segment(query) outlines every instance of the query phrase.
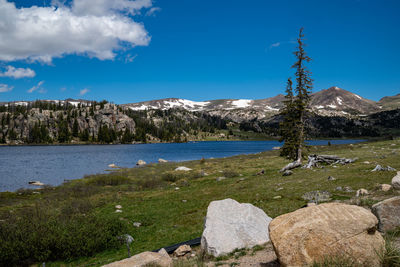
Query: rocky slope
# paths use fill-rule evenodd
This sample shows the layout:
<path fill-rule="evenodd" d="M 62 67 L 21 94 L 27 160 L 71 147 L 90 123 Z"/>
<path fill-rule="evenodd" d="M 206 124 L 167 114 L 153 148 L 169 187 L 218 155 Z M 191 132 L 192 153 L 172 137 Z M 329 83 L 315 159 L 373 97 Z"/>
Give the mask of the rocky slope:
<path fill-rule="evenodd" d="M 192 101 L 184 99 L 172 98 L 135 103 L 121 105 L 134 110 L 140 110 L 159 109 L 164 110 L 172 108 L 181 108 L 190 111 L 200 111 L 207 112 L 213 115 L 239 122 L 255 119 L 262 119 L 269 118 L 278 113 L 285 96 L 280 94 L 274 97 L 256 100 L 240 99 L 228 99 L 212 100 L 200 102 Z M 400 108 L 400 95 L 392 97 L 387 97 L 378 102 L 366 99 L 356 94 L 337 87 L 332 87 L 312 94 L 311 108 L 316 114 L 326 116 L 338 116 L 367 115 L 384 110 Z"/>

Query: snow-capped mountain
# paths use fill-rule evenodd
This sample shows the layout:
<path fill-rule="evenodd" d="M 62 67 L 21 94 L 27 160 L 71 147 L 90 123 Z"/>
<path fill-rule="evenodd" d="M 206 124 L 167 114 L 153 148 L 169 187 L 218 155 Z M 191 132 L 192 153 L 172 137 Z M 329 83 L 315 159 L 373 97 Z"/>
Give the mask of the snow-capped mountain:
<path fill-rule="evenodd" d="M 191 111 L 207 111 L 214 115 L 220 115 L 223 117 L 247 117 L 256 117 L 260 119 L 277 113 L 282 106 L 282 102 L 285 96 L 281 94 L 274 97 L 256 100 L 242 99 L 225 99 L 204 101 L 198 102 L 184 99 L 172 98 L 142 102 L 122 105 L 133 110 L 159 109 L 182 108 Z M 356 94 L 342 89 L 338 87 L 332 87 L 312 94 L 312 100 L 310 106 L 315 112 L 321 115 L 334 115 L 338 116 L 353 115 L 365 115 L 380 111 L 386 108 L 376 102 L 364 98 Z"/>

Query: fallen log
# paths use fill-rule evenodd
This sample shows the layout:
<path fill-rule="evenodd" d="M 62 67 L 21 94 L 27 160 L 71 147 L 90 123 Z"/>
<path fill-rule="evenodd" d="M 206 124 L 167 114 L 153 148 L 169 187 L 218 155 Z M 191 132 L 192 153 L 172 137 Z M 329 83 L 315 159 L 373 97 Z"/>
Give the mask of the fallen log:
<path fill-rule="evenodd" d="M 335 155 L 319 155 L 313 154 L 315 155 L 309 155 L 307 164 L 304 165 L 303 168 L 311 169 L 313 167 L 318 167 L 318 163 L 323 163 L 331 165 L 339 164 L 343 164 L 342 165 L 351 163 L 355 162 L 358 158 L 351 159 L 349 158 L 342 158 Z"/>
<path fill-rule="evenodd" d="M 295 161 L 291 163 L 290 163 L 281 169 L 280 172 L 285 172 L 285 171 L 293 169 L 301 166 L 302 165 L 300 161 Z"/>

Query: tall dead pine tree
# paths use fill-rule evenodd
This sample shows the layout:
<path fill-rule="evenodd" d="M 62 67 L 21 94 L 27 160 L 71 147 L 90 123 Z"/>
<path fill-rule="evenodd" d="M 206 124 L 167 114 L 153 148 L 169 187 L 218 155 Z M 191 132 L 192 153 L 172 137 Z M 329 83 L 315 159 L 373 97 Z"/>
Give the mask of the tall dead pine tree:
<path fill-rule="evenodd" d="M 282 135 L 282 139 L 285 143 L 280 154 L 295 161 L 281 170 L 285 170 L 300 166 L 304 152 L 305 142 L 305 114 L 308 108 L 312 86 L 311 72 L 306 68 L 305 64 L 311 61 L 311 59 L 306 53 L 304 49 L 305 45 L 303 40 L 304 36 L 302 27 L 299 32 L 299 36 L 297 40 L 298 46 L 294 54 L 297 60 L 291 68 L 297 69 L 295 73 L 296 79 L 296 86 L 294 90 L 296 95 L 292 98 L 292 102 L 286 101 L 284 102 L 285 107 L 281 113 L 284 118 L 281 128 L 284 132 L 292 134 Z M 287 89 L 285 98 L 289 99 L 290 95 Z M 291 121 L 292 123 L 288 124 L 284 122 Z M 290 104 L 290 109 L 288 108 L 288 104 Z"/>

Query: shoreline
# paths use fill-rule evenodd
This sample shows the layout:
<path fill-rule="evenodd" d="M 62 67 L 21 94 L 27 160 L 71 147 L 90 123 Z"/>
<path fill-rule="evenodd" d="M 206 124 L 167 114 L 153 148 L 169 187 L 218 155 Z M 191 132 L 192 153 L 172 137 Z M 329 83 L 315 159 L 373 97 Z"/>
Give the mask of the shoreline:
<path fill-rule="evenodd" d="M 0 194 L 8 192 L 15 193 L 19 190 L 41 190 L 44 186 L 57 187 L 62 186 L 65 182 L 78 181 L 86 178 L 84 176 L 91 176 L 101 174 L 110 174 L 119 170 L 126 170 L 135 169 L 143 166 L 138 166 L 124 167 L 122 166 L 118 168 L 106 168 L 98 172 L 94 173 L 86 174 L 78 178 L 66 179 L 61 183 L 56 185 L 48 184 L 41 186 L 34 187 L 27 184 L 23 186 L 12 191 L 0 191 Z M 205 160 L 216 160 L 227 159 L 235 157 L 256 155 L 262 153 L 271 152 L 280 150 L 273 147 L 272 146 L 270 149 L 252 153 L 243 153 L 229 156 L 221 157 L 210 157 Z M 363 143 L 371 141 L 366 139 L 313 139 L 307 141 L 314 141 L 319 140 L 323 141 L 332 140 L 353 140 L 353 143 L 337 144 L 332 144 L 332 146 L 344 146 Z M 168 161 L 168 163 L 179 164 L 185 164 L 185 162 L 193 162 L 200 161 L 201 158 L 197 159 L 193 159 L 178 161 Z M 274 141 L 278 140 L 240 140 L 240 141 L 230 140 L 231 143 L 232 141 L 239 142 L 243 141 L 246 142 L 257 142 Z M 137 143 L 135 144 L 111 144 L 114 145 L 127 145 L 150 144 L 180 144 L 178 143 Z M 229 141 L 190 141 L 185 143 L 210 142 L 229 142 Z M 318 147 L 329 146 L 326 144 L 317 144 L 313 145 L 310 145 L 310 147 Z M 145 166 L 156 165 L 161 164 L 156 161 L 154 162 L 148 162 Z M 67 145 L 59 144 L 58 146 L 80 146 L 80 144 L 73 144 Z M 99 146 L 109 144 L 92 144 Z M 32 180 L 43 182 L 39 180 L 41 179 L 36 179 L 32 178 Z M 34 146 L 43 146 L 41 145 L 31 145 Z M 112 165 L 112 162 L 108 163 Z"/>

